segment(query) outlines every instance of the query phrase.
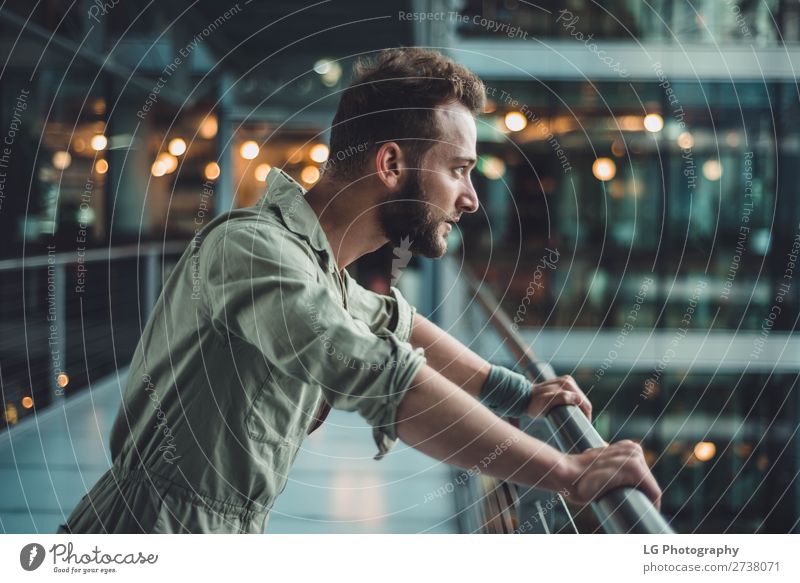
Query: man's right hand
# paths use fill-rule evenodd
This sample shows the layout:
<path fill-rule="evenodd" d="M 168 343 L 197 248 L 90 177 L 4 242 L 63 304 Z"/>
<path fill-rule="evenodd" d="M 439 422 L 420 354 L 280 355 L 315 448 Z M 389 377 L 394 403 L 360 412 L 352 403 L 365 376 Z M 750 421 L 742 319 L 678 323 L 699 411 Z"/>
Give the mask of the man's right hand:
<path fill-rule="evenodd" d="M 567 499 L 579 505 L 587 504 L 613 489 L 626 486 L 641 489 L 648 497 L 659 511 L 662 493 L 655 479 L 647 466 L 641 446 L 634 441 L 624 440 L 599 448 L 592 448 L 581 453 L 567 456 L 574 475 L 573 486 Z"/>
<path fill-rule="evenodd" d="M 484 474 L 500 479 L 556 492 L 568 487 L 567 499 L 579 504 L 586 504 L 611 489 L 623 486 L 639 487 L 659 507 L 661 491 L 646 465 L 641 447 L 631 441 L 624 441 L 572 455 L 565 454 L 551 446 L 524 433 L 496 416 L 471 396 L 426 364 L 416 373 L 413 386 L 407 390 L 397 409 L 396 418 L 397 434 L 405 443 L 434 458 L 462 468 L 478 467 Z M 491 455 L 501 444 L 506 444 L 499 454 Z"/>

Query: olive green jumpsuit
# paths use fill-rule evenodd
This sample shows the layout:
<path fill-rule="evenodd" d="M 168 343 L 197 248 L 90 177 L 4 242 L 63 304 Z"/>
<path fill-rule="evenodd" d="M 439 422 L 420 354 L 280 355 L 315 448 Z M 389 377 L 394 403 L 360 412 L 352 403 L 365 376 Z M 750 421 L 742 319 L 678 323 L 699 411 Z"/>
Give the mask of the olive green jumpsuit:
<path fill-rule="evenodd" d="M 336 266 L 330 245 L 305 197 L 305 190 L 284 172 L 273 168 L 267 177 L 268 190 L 254 207 L 234 210 L 202 226 L 167 279 L 130 363 L 125 393 L 109 439 L 113 465 L 85 495 L 58 532 L 87 533 L 264 533 L 270 509 L 286 484 L 288 474 L 304 438 L 328 406 L 360 413 L 372 427 L 381 458 L 397 439 L 394 426 L 397 407 L 425 358 L 423 351 L 408 344 L 414 310 L 394 286 L 387 297 L 366 290 Z"/>

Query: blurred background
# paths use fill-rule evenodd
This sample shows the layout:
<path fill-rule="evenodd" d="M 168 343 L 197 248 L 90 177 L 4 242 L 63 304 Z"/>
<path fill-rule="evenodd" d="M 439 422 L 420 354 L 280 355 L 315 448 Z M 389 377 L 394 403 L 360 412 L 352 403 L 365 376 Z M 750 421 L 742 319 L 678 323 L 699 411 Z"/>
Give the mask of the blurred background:
<path fill-rule="evenodd" d="M 800 4 L 788 0 L 586 1 L 448 0 L 288 2 L 132 2 L 10 0 L 0 7 L 0 331 L 0 377 L 4 414 L 0 420 L 0 529 L 5 532 L 52 532 L 110 464 L 107 441 L 132 352 L 162 283 L 196 231 L 217 214 L 258 201 L 270 167 L 282 168 L 308 188 L 316 182 L 328 153 L 328 128 L 356 57 L 396 45 L 434 47 L 476 72 L 487 83 L 487 111 L 477 120 L 479 161 L 473 177 L 482 207 L 450 235 L 449 256 L 440 262 L 414 258 L 395 282 L 418 309 L 487 358 L 512 367 L 514 361 L 470 294 L 469 277 L 493 293 L 526 340 L 560 374 L 573 374 L 594 403 L 595 426 L 607 440 L 639 440 L 664 491 L 663 513 L 678 532 L 800 532 L 800 414 L 798 321 L 800 226 L 800 88 Z M 374 463 L 370 433 L 355 415 L 336 414 L 306 442 L 267 532 L 474 532 L 492 514 L 486 492 L 495 487 L 481 476 L 462 481 L 446 467 L 402 446 L 385 460 Z M 391 282 L 392 249 L 386 247 L 349 269 L 364 285 L 385 294 Z M 524 523 L 525 492 L 516 502 L 515 526 Z"/>

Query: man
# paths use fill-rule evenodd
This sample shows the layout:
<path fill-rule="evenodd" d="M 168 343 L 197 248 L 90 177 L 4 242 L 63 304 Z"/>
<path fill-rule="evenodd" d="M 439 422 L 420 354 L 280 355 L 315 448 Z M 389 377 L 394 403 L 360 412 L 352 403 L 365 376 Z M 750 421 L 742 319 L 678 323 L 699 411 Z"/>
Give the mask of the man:
<path fill-rule="evenodd" d="M 660 492 L 636 443 L 622 442 L 577 455 L 564 454 L 520 432 L 480 403 L 505 416 L 542 415 L 554 404 L 576 404 L 591 417 L 591 404 L 569 376 L 533 386 L 518 374 L 490 364 L 416 312 L 394 287 L 388 297 L 369 292 L 352 280 L 344 268 L 363 255 L 407 237 L 413 252 L 435 258 L 445 253 L 448 234 L 463 213 L 476 212 L 479 202 L 469 177 L 476 160 L 476 116 L 484 107 L 484 86 L 473 74 L 437 53 L 416 49 L 383 51 L 373 64 L 362 64 L 342 97 L 331 131 L 331 155 L 320 182 L 307 192 L 277 168 L 268 173 L 266 193 L 254 208 L 238 209 L 214 220 L 200 232 L 168 278 L 131 363 L 123 403 L 110 436 L 114 465 L 81 501 L 59 532 L 264 532 L 272 503 L 282 491 L 302 439 L 319 425 L 328 407 L 357 411 L 372 425 L 380 459 L 398 438 L 426 454 L 466 469 L 475 465 L 502 442 L 513 444 L 488 466 L 486 474 L 552 490 L 568 487 L 570 500 L 586 504 L 606 490 L 623 485 L 640 486 L 658 505 Z"/>

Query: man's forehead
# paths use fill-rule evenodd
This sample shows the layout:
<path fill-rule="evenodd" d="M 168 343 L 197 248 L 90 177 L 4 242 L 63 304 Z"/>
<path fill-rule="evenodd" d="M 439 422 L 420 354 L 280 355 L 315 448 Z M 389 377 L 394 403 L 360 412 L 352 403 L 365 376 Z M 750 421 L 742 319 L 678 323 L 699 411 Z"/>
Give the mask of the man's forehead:
<path fill-rule="evenodd" d="M 477 136 L 475 120 L 468 109 L 462 103 L 438 105 L 435 109 L 435 113 L 439 127 L 442 140 L 440 146 L 458 156 L 475 157 L 476 140 Z"/>

